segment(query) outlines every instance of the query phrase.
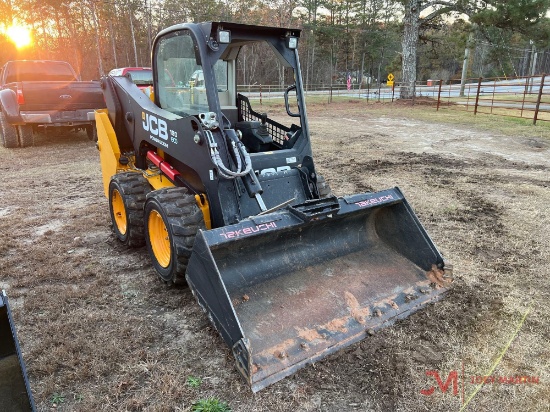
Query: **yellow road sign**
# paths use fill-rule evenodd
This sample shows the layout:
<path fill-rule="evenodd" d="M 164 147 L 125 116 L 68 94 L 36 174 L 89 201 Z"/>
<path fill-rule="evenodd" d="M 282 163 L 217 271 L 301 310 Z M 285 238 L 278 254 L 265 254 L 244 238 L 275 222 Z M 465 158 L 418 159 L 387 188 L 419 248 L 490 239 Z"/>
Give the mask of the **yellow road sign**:
<path fill-rule="evenodd" d="M 388 81 L 393 82 L 394 78 L 394 76 L 391 72 L 389 75 L 388 73 L 387 79 Z"/>

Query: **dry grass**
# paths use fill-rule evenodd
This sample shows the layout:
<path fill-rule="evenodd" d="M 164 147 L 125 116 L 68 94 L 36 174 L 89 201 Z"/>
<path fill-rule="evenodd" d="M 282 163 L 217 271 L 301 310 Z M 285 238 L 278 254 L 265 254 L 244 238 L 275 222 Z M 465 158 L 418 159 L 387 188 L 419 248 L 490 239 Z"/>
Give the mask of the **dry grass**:
<path fill-rule="evenodd" d="M 11 150 L 0 148 L 0 168 L 2 172 L 0 218 L 0 287 L 8 290 L 38 409 L 49 410 L 54 400 L 65 397 L 56 409 L 69 411 L 111 410 L 188 411 L 194 401 L 213 397 L 228 402 L 234 411 L 449 410 L 459 410 L 462 394 L 441 393 L 434 379 L 426 376 L 426 370 L 438 370 L 444 380 L 450 371 L 464 369 L 465 379 L 458 379 L 467 396 L 476 389 L 469 379 L 490 370 L 529 306 L 532 310 L 512 344 L 492 374 L 496 376 L 538 375 L 540 384 L 508 385 L 484 385 L 467 409 L 473 411 L 513 410 L 542 411 L 550 398 L 549 351 L 550 330 L 549 285 L 550 240 L 548 230 L 550 128 L 466 113 L 380 104 L 311 102 L 308 106 L 317 165 L 338 195 L 400 186 L 444 256 L 454 264 L 457 281 L 446 299 L 252 396 L 235 371 L 230 351 L 218 336 L 188 290 L 168 289 L 156 279 L 144 249 L 129 251 L 118 244 L 109 229 L 108 208 L 102 191 L 97 150 L 81 135 L 40 137 L 35 148 Z M 186 384 L 189 376 L 203 380 L 198 388 Z M 433 396 L 421 395 L 420 390 L 436 385 Z M 282 105 L 268 107 L 269 112 L 282 114 Z"/>

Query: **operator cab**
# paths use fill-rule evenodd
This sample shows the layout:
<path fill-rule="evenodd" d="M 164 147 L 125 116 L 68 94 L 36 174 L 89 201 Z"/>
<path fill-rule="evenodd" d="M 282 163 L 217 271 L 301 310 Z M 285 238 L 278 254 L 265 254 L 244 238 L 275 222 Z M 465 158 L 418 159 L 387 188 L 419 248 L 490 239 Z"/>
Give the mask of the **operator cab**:
<path fill-rule="evenodd" d="M 221 128 L 236 129 L 249 153 L 259 153 L 292 148 L 302 133 L 302 126 L 305 120 L 305 111 L 299 110 L 301 97 L 295 84 L 284 90 L 286 113 L 291 118 L 280 123 L 271 118 L 259 107 L 260 95 L 258 88 L 238 91 L 238 81 L 248 85 L 253 80 L 256 85 L 273 83 L 273 78 L 278 76 L 281 84 L 283 80 L 295 82 L 298 70 L 296 50 L 299 31 L 280 30 L 281 33 L 266 33 L 262 27 L 252 36 L 249 25 L 244 31 L 241 25 L 230 23 L 211 23 L 211 27 L 203 25 L 199 26 L 183 25 L 159 37 L 155 45 L 156 50 L 154 63 L 157 89 L 155 95 L 157 105 L 164 109 L 182 117 L 191 116 L 200 117 L 201 113 L 215 112 Z M 278 63 L 267 73 L 250 73 L 257 69 L 259 58 Z M 204 36 L 204 28 L 210 28 L 209 41 L 196 41 L 198 36 Z M 280 88 L 276 91 L 278 98 L 282 97 Z M 269 53 L 277 58 L 266 57 Z M 290 109 L 291 101 L 294 109 Z"/>

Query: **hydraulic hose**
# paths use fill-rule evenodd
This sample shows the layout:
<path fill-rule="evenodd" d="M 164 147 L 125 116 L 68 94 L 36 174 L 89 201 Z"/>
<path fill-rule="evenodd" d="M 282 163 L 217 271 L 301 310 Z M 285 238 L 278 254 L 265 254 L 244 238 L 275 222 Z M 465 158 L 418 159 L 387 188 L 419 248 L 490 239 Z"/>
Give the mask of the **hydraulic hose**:
<path fill-rule="evenodd" d="M 249 155 L 245 147 L 238 138 L 235 133 L 226 133 L 230 140 L 231 149 L 236 160 L 236 171 L 233 171 L 225 165 L 220 155 L 217 144 L 211 131 L 206 129 L 204 132 L 206 136 L 210 150 L 210 156 L 219 173 L 219 175 L 227 179 L 233 179 L 247 175 L 252 170 L 252 163 Z M 244 164 L 244 170 L 243 167 L 243 162 Z"/>

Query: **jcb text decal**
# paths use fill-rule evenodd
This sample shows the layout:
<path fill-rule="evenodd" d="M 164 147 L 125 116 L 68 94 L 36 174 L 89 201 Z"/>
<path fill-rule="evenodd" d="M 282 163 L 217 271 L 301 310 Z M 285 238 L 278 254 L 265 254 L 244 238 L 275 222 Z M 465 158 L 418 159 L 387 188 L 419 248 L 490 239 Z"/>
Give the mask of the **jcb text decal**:
<path fill-rule="evenodd" d="M 156 138 L 158 137 L 163 140 L 168 141 L 168 130 L 166 121 L 146 112 L 142 112 L 142 125 L 144 130 L 150 133 L 150 139 L 168 148 L 168 144 Z"/>

